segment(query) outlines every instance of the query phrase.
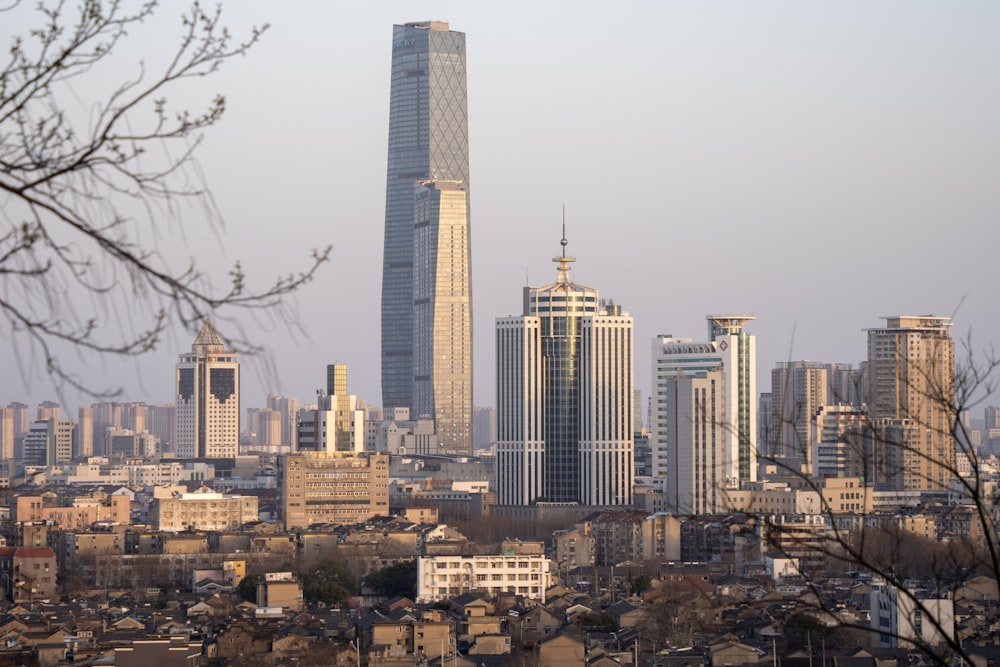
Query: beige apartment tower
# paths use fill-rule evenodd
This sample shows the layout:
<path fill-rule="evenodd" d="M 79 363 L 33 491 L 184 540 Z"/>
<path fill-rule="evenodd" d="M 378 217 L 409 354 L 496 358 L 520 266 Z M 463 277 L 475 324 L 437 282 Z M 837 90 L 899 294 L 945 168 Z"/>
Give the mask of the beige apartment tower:
<path fill-rule="evenodd" d="M 238 358 L 235 351 L 227 350 L 211 322 L 206 321 L 192 346 L 191 352 L 180 355 L 176 369 L 176 434 L 175 453 L 178 458 L 235 458 L 238 454 L 240 417 L 239 396 L 240 383 Z"/>
<path fill-rule="evenodd" d="M 946 489 L 955 469 L 955 443 L 952 425 L 956 416 L 950 408 L 953 402 L 955 353 L 951 319 L 947 317 L 925 316 L 887 316 L 885 327 L 868 330 L 868 397 L 869 413 L 873 424 L 902 424 L 907 437 L 891 437 L 891 428 L 873 437 L 880 440 L 883 453 L 876 462 L 882 477 L 898 490 L 918 491 Z"/>

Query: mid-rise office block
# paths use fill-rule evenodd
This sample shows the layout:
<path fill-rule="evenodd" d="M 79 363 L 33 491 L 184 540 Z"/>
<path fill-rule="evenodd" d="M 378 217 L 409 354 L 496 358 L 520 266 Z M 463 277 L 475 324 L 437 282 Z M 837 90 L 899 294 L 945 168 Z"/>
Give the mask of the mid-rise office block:
<path fill-rule="evenodd" d="M 570 277 L 570 264 L 576 260 L 565 255 L 566 240 L 562 239 L 563 255 L 552 260 L 558 263 L 557 281 L 545 286 L 524 288 L 524 315 L 497 319 L 497 415 L 498 499 L 500 505 L 531 505 L 543 502 L 601 506 L 632 504 L 634 472 L 633 427 L 633 319 L 613 303 L 600 301 L 597 290 L 574 283 Z"/>
<path fill-rule="evenodd" d="M 238 454 L 240 423 L 240 391 L 239 364 L 236 352 L 226 349 L 212 322 L 206 321 L 195 340 L 190 353 L 180 355 L 176 370 L 176 434 L 175 455 L 180 458 L 235 458 Z"/>
<path fill-rule="evenodd" d="M 286 530 L 327 523 L 342 524 L 358 523 L 376 516 L 388 514 L 388 486 L 389 456 L 385 454 L 367 454 L 312 452 L 302 452 L 278 457 L 281 520 Z"/>
<path fill-rule="evenodd" d="M 113 461 L 121 461 L 131 459 L 150 459 L 160 452 L 159 440 L 147 431 L 135 432 L 128 429 L 109 429 L 107 435 L 109 446 L 108 458 Z"/>
<path fill-rule="evenodd" d="M 209 491 L 204 488 L 191 493 L 170 494 L 170 497 L 156 497 L 151 502 L 149 512 L 150 527 L 155 531 L 179 532 L 188 530 L 221 531 L 240 531 L 245 524 L 258 521 L 258 500 L 256 496 L 228 495 Z"/>
<path fill-rule="evenodd" d="M 543 555 L 511 554 L 500 555 L 455 556 L 443 555 L 417 558 L 417 600 L 424 602 L 447 600 L 463 593 L 480 592 L 492 597 L 509 592 L 544 603 L 546 590 L 552 585 L 549 560 Z"/>

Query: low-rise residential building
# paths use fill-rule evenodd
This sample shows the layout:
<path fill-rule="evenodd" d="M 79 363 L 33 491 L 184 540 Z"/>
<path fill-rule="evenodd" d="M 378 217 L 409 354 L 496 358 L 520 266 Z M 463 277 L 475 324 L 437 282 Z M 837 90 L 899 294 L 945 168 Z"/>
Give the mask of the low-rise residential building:
<path fill-rule="evenodd" d="M 58 600 L 58 590 L 57 583 L 58 569 L 55 554 L 52 549 L 45 547 L 1 547 L 0 552 L 0 584 L 7 598 L 15 602 L 28 602 L 40 600 Z"/>
<path fill-rule="evenodd" d="M 376 621 L 372 626 L 372 644 L 369 656 L 370 664 L 381 665 L 412 664 L 430 664 L 434 661 L 454 660 L 455 646 L 454 624 L 450 621 L 425 619 L 421 620 L 406 617 L 399 620 L 388 620 Z"/>
<path fill-rule="evenodd" d="M 40 495 L 25 495 L 16 496 L 13 520 L 18 523 L 37 522 L 49 522 L 52 526 L 65 529 L 85 529 L 98 522 L 105 522 L 129 524 L 131 516 L 131 502 L 129 496 L 97 494 L 93 496 L 79 497 L 73 500 L 71 506 L 57 506 Z"/>
<path fill-rule="evenodd" d="M 270 572 L 258 581 L 257 592 L 257 603 L 259 607 L 278 607 L 298 611 L 303 608 L 303 592 L 302 583 L 296 579 L 291 572 Z"/>

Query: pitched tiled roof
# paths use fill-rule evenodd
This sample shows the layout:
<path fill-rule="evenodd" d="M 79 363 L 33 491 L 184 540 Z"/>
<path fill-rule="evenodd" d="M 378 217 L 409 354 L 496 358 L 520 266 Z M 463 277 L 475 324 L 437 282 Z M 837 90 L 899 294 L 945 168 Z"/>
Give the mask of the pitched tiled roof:
<path fill-rule="evenodd" d="M 39 558 L 54 557 L 55 555 L 52 549 L 46 547 L 38 548 L 31 548 L 21 547 L 16 549 L 13 555 L 17 558 Z"/>

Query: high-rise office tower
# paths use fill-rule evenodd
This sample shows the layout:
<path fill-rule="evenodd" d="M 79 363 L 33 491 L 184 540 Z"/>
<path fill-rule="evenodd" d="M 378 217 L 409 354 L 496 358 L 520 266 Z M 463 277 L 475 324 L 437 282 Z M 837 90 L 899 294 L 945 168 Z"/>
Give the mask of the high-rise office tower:
<path fill-rule="evenodd" d="M 17 402 L 10 402 L 7 407 L 10 410 L 13 421 L 14 452 L 13 457 L 18 458 L 23 458 L 23 439 L 30 426 L 27 404 Z"/>
<path fill-rule="evenodd" d="M 247 430 L 252 436 L 252 445 L 267 448 L 275 447 L 281 444 L 281 435 L 282 415 L 279 411 L 268 408 L 248 408 L 247 413 Z"/>
<path fill-rule="evenodd" d="M 952 425 L 956 416 L 950 408 L 954 398 L 955 348 L 951 333 L 952 323 L 949 317 L 921 316 L 887 316 L 885 328 L 868 329 L 868 348 L 867 371 L 869 413 L 874 424 L 895 424 L 905 438 L 884 438 L 884 478 L 895 487 L 904 490 L 945 490 L 955 470 L 955 441 Z"/>
<path fill-rule="evenodd" d="M 467 109 L 465 35 L 449 30 L 446 22 L 428 21 L 394 26 L 391 81 L 381 317 L 382 400 L 384 408 L 406 407 L 435 419 L 442 451 L 464 455 L 472 452 L 472 352 Z"/>
<path fill-rule="evenodd" d="M 160 441 L 160 451 L 164 453 L 174 453 L 174 448 L 176 425 L 176 408 L 174 404 L 156 404 L 149 407 L 149 431 Z"/>
<path fill-rule="evenodd" d="M 760 416 L 769 422 L 767 429 L 768 439 L 759 444 L 767 449 L 768 456 L 782 458 L 790 466 L 808 459 L 815 443 L 812 423 L 823 406 L 832 406 L 838 408 L 834 413 L 840 414 L 844 406 L 856 405 L 861 392 L 857 385 L 859 374 L 851 365 L 803 360 L 788 362 L 778 362 L 772 370 L 770 408 L 767 412 L 760 410 Z"/>
<path fill-rule="evenodd" d="M 807 471 L 816 478 L 833 477 L 837 478 L 852 477 L 861 478 L 863 482 L 874 484 L 877 480 L 874 472 L 866 462 L 871 460 L 872 445 L 871 436 L 872 429 L 863 408 L 849 405 L 824 405 L 819 407 L 812 420 L 811 452 L 808 458 Z"/>
<path fill-rule="evenodd" d="M 226 349 L 218 333 L 210 322 L 206 321 L 194 342 L 190 353 L 180 354 L 176 368 L 176 434 L 175 453 L 178 458 L 233 458 L 238 455 L 240 411 L 239 391 L 240 387 L 239 364 L 236 352 Z"/>
<path fill-rule="evenodd" d="M 727 491 L 734 488 L 728 475 L 731 452 L 726 450 L 728 442 L 725 393 L 727 388 L 723 365 L 719 364 L 715 370 L 678 373 L 659 384 L 669 398 L 666 410 L 667 441 L 668 445 L 666 482 L 667 510 L 676 514 L 689 515 L 720 513 L 728 510 Z"/>
<path fill-rule="evenodd" d="M 726 418 L 725 426 L 714 434 L 724 440 L 721 458 L 703 457 L 696 459 L 703 464 L 717 466 L 717 470 L 703 472 L 730 490 L 738 489 L 741 482 L 755 481 L 757 477 L 756 426 L 757 416 L 756 377 L 754 360 L 755 338 L 742 328 L 754 317 L 749 315 L 708 315 L 710 341 L 701 342 L 664 335 L 655 338 L 652 345 L 654 407 L 651 418 L 652 473 L 655 477 L 668 478 L 671 459 L 690 455 L 682 453 L 698 445 L 689 440 L 675 442 L 670 438 L 687 437 L 689 431 L 673 427 L 670 422 L 672 415 L 684 419 L 692 418 L 676 404 L 677 398 L 672 392 L 681 386 L 671 381 L 679 377 L 690 377 L 721 370 L 723 386 L 713 385 L 712 392 L 725 403 L 715 413 Z"/>
<path fill-rule="evenodd" d="M 734 430 L 736 452 L 731 462 L 730 474 L 740 481 L 757 481 L 756 441 L 757 430 L 756 351 L 756 339 L 743 328 L 756 317 L 752 315 L 740 314 L 707 314 L 709 338 L 723 355 L 727 378 L 727 406 Z"/>
<path fill-rule="evenodd" d="M 778 362 L 771 373 L 771 411 L 767 418 L 772 422 L 768 431 L 772 439 L 768 444 L 769 456 L 785 459 L 806 460 L 812 444 L 812 421 L 820 407 L 830 404 L 828 367 L 823 363 L 804 360 L 792 362 Z"/>
<path fill-rule="evenodd" d="M 566 238 L 562 239 L 563 255 L 552 260 L 558 263 L 557 281 L 545 286 L 524 288 L 524 315 L 497 319 L 497 412 L 498 498 L 500 505 L 529 505 L 541 502 L 574 503 L 599 506 L 632 504 L 634 474 L 633 427 L 633 319 L 615 304 L 599 301 L 598 291 L 570 281 L 570 264 L 576 260 L 565 255 Z"/>
<path fill-rule="evenodd" d="M 96 456 L 107 456 L 110 451 L 108 444 L 108 430 L 122 428 L 122 404 L 115 402 L 103 402 L 91 405 L 93 413 L 93 451 Z"/>
<path fill-rule="evenodd" d="M 0 459 L 9 460 L 13 459 L 15 455 L 14 411 L 12 408 L 0 406 Z"/>
<path fill-rule="evenodd" d="M 318 392 L 316 407 L 302 408 L 299 412 L 299 426 L 297 438 L 297 451 L 328 452 L 363 452 L 365 448 L 365 429 L 366 423 L 364 411 L 359 405 L 357 396 L 348 394 L 347 383 L 347 366 L 343 364 L 332 364 L 327 366 L 327 392 Z"/>
<path fill-rule="evenodd" d="M 78 410 L 78 419 L 76 428 L 74 434 L 74 457 L 86 458 L 94 455 L 94 409 L 89 407 L 80 406 Z"/>
<path fill-rule="evenodd" d="M 122 405 L 122 426 L 126 429 L 131 430 L 136 433 L 147 431 L 147 422 L 149 415 L 149 406 L 144 403 L 128 403 Z"/>
<path fill-rule="evenodd" d="M 281 413 L 281 427 L 280 440 L 279 444 L 294 447 L 296 443 L 296 436 L 298 420 L 299 403 L 297 398 L 270 394 L 267 398 L 267 408 Z"/>
<path fill-rule="evenodd" d="M 50 419 L 59 419 L 61 415 L 61 407 L 59 403 L 51 401 L 44 401 L 37 406 L 37 421 L 47 421 Z"/>

